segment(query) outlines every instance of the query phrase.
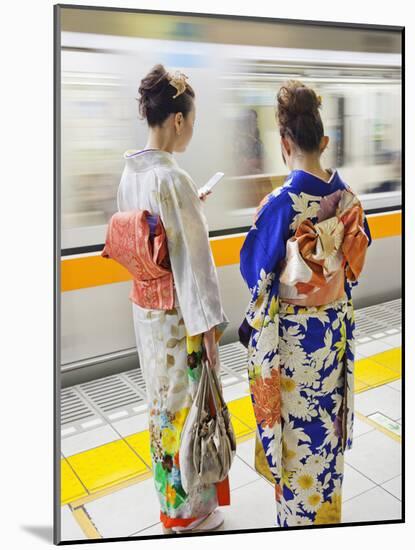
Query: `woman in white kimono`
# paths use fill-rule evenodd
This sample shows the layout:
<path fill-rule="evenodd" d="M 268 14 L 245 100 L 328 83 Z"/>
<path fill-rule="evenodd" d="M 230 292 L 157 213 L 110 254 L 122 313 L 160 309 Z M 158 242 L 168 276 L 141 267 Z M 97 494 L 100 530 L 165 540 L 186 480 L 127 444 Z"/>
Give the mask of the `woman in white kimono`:
<path fill-rule="evenodd" d="M 160 217 L 166 232 L 171 267 L 173 276 L 175 301 L 172 310 L 145 309 L 133 303 L 133 318 L 140 365 L 145 377 L 149 407 L 150 446 L 154 480 L 161 507 L 160 517 L 164 533 L 215 529 L 223 523 L 223 517 L 217 506 L 229 504 L 229 479 L 219 484 L 197 487 L 192 493 L 186 494 L 181 484 L 179 457 L 180 434 L 197 389 L 202 367 L 202 353 L 206 357 L 210 367 L 220 370 L 217 343 L 229 321 L 223 312 L 216 270 L 209 242 L 208 228 L 196 187 L 190 176 L 176 162 L 172 152 L 184 152 L 192 136 L 195 117 L 194 92 L 182 73 L 169 74 L 161 65 L 156 65 L 140 83 L 139 113 L 147 121 L 149 128 L 148 140 L 144 149 L 124 153 L 125 165 L 118 191 L 118 211 L 145 209 Z"/>

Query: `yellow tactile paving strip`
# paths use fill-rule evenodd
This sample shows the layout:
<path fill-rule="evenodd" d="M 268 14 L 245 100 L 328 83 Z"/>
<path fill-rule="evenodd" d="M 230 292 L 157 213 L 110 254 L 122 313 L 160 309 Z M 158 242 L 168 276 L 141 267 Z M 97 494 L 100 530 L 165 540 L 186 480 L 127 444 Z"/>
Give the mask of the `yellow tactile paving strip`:
<path fill-rule="evenodd" d="M 240 421 L 252 431 L 255 431 L 256 427 L 256 422 L 252 406 L 251 405 L 251 400 L 250 396 L 246 396 L 232 401 L 228 404 L 229 412 L 231 413 L 232 417 L 237 419 Z M 238 435 L 238 429 L 235 435 Z M 247 405 L 249 402 L 249 408 Z"/>
<path fill-rule="evenodd" d="M 401 346 L 384 352 L 373 355 L 368 358 L 355 361 L 355 392 L 358 393 L 384 384 L 389 383 L 401 378 Z"/>
<path fill-rule="evenodd" d="M 144 462 L 151 470 L 150 438 L 149 430 L 144 430 L 146 431 L 139 432 L 126 437 L 125 439 Z"/>
<path fill-rule="evenodd" d="M 78 508 L 84 503 L 110 493 L 114 490 L 147 478 L 151 476 L 151 460 L 149 448 L 149 432 L 146 430 L 65 458 L 61 462 L 61 501 L 62 505 L 70 503 L 74 507 Z M 398 347 L 355 362 L 355 393 L 361 392 L 401 378 L 401 348 Z M 255 436 L 256 425 L 250 395 L 228 402 L 236 437 L 239 443 Z M 379 429 L 387 431 L 369 419 L 365 419 Z M 399 435 L 394 438 L 400 441 Z"/>
<path fill-rule="evenodd" d="M 71 467 L 66 459 L 61 459 L 61 477 L 62 481 L 61 486 L 61 504 L 63 505 L 76 500 L 80 499 L 88 494 L 88 492 L 79 479 L 76 474 Z"/>
<path fill-rule="evenodd" d="M 151 474 L 150 469 L 140 456 L 148 457 L 147 445 L 148 437 L 146 432 L 130 435 L 128 439 L 120 439 L 70 456 L 62 460 L 60 464 L 67 464 L 62 467 L 61 474 L 62 505 L 70 503 L 78 505 L 92 499 L 86 497 L 97 496 L 102 496 L 102 492 L 115 486 L 132 480 L 136 481 L 147 478 Z M 127 441 L 141 442 L 138 454 Z"/>

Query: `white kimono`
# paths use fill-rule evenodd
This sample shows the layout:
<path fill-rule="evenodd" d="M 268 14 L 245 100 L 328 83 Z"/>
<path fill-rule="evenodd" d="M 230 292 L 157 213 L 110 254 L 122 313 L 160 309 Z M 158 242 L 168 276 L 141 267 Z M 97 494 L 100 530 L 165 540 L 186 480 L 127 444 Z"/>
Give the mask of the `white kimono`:
<path fill-rule="evenodd" d="M 187 333 L 191 336 L 205 332 L 214 326 L 229 322 L 222 308 L 217 274 L 209 242 L 208 229 L 202 202 L 199 198 L 196 186 L 187 172 L 180 168 L 172 154 L 161 150 L 145 150 L 141 152 L 127 151 L 124 155 L 126 161 L 117 196 L 118 210 L 123 211 L 134 209 L 147 209 L 153 214 L 159 214 L 167 234 L 169 254 L 178 301 L 182 311 Z"/>
<path fill-rule="evenodd" d="M 215 326 L 217 342 L 229 322 L 222 308 L 217 275 L 209 243 L 208 228 L 196 187 L 189 175 L 178 166 L 172 154 L 159 150 L 147 150 L 140 152 L 127 151 L 124 155 L 126 162 L 118 192 L 118 211 L 145 209 L 160 216 L 167 235 L 169 253 L 175 288 L 175 304 L 171 310 L 144 309 L 133 303 L 133 316 L 138 355 L 146 386 L 149 408 L 150 447 L 154 482 L 160 505 L 160 519 L 166 527 L 186 524 L 213 511 L 219 505 L 230 504 L 229 482 L 227 478 L 219 485 L 199 485 L 186 494 L 181 484 L 179 453 L 181 431 L 196 393 L 202 370 L 202 333 Z M 218 358 L 216 369 L 219 374 L 220 366 Z"/>

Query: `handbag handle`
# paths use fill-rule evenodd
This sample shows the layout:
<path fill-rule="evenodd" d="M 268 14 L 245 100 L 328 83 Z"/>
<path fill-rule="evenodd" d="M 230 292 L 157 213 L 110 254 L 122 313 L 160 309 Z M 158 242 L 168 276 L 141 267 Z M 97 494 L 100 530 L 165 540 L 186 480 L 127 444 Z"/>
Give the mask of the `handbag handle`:
<path fill-rule="evenodd" d="M 209 366 L 205 366 L 207 377 L 209 384 L 210 391 L 213 397 L 214 407 L 217 412 L 224 408 L 226 404 L 223 397 L 217 375 L 214 369 L 210 368 Z"/>
<path fill-rule="evenodd" d="M 208 387 L 207 372 L 206 367 L 202 364 L 202 372 L 201 377 L 199 382 L 199 386 L 196 400 L 197 412 L 196 425 L 200 426 L 200 422 L 202 415 L 203 410 L 207 410 L 206 406 L 207 400 Z"/>
<path fill-rule="evenodd" d="M 211 376 L 213 380 L 221 406 L 224 407 L 226 406 L 226 403 L 224 399 L 219 379 L 215 370 L 216 369 L 211 369 Z"/>

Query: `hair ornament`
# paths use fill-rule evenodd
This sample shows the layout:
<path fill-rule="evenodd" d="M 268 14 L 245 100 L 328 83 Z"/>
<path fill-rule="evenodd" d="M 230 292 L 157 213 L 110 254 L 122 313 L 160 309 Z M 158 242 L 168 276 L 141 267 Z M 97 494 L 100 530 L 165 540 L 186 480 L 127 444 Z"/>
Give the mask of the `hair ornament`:
<path fill-rule="evenodd" d="M 189 77 L 185 75 L 185 74 L 178 70 L 176 70 L 174 74 L 168 73 L 169 80 L 169 84 L 176 88 L 177 92 L 176 93 L 172 98 L 175 98 L 182 94 L 186 89 L 186 81 Z"/>

